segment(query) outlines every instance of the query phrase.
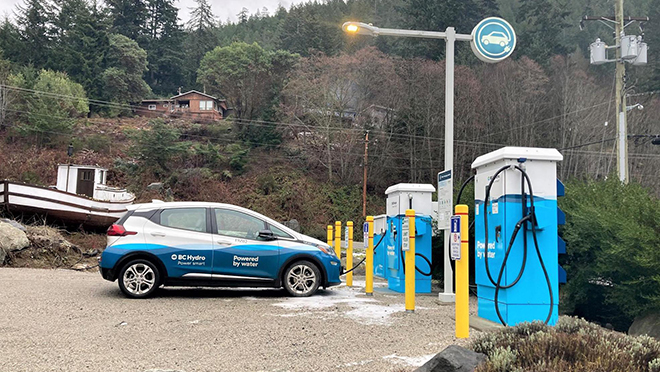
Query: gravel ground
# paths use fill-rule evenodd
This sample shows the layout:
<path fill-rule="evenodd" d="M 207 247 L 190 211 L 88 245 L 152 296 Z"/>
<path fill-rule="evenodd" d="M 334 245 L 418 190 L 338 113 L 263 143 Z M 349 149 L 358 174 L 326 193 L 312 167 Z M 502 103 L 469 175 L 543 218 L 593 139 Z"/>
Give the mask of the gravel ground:
<path fill-rule="evenodd" d="M 464 345 L 466 341 L 454 339 L 453 306 L 438 304 L 437 295 L 417 295 L 415 313 L 404 313 L 404 296 L 380 289 L 385 283 L 377 283 L 376 295 L 367 298 L 363 293 L 364 277 L 355 277 L 353 289 L 342 286 L 323 291 L 311 298 L 290 298 L 281 290 L 213 289 L 178 288 L 162 289 L 155 298 L 144 300 L 125 299 L 120 293 L 117 284 L 103 280 L 99 273 L 62 270 L 0 268 L 0 371 L 337 371 L 411 371 L 451 344 Z M 471 339 L 477 333 L 471 330 Z M 476 310 L 472 302 L 471 313 Z"/>

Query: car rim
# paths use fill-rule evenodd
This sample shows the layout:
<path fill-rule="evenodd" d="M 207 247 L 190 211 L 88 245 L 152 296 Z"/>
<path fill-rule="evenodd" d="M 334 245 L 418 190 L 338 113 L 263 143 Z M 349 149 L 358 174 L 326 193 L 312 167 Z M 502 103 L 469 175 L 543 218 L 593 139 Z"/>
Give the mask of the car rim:
<path fill-rule="evenodd" d="M 125 272 L 123 278 L 124 287 L 132 294 L 139 295 L 148 292 L 155 285 L 155 273 L 151 267 L 143 263 L 137 263 L 130 266 Z"/>
<path fill-rule="evenodd" d="M 303 265 L 298 265 L 289 270 L 287 277 L 287 281 L 290 287 L 293 291 L 297 293 L 302 294 L 306 293 L 312 290 L 316 282 L 316 276 L 313 270 L 309 266 Z"/>

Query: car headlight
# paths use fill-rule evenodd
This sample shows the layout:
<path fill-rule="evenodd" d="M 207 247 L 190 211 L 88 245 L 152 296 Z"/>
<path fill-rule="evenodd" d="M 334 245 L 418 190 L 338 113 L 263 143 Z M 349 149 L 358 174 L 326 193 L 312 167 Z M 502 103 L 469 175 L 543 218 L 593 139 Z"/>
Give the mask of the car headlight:
<path fill-rule="evenodd" d="M 332 248 L 329 245 L 325 244 L 319 244 L 311 242 L 304 241 L 305 244 L 316 247 L 317 248 L 326 254 L 330 255 L 331 256 L 336 257 L 336 255 Z"/>

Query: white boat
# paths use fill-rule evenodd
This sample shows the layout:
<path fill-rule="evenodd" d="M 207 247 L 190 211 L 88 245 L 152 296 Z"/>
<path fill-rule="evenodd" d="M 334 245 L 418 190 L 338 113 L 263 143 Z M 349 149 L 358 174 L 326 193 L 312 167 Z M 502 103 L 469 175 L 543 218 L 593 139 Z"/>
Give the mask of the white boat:
<path fill-rule="evenodd" d="M 58 168 L 57 186 L 44 187 L 5 180 L 0 182 L 0 204 L 10 213 L 38 215 L 63 223 L 67 226 L 74 227 L 80 225 L 99 228 L 109 226 L 123 215 L 127 210 L 127 206 L 134 202 L 135 196 L 124 189 L 106 186 L 107 169 L 95 166 L 60 164 Z"/>

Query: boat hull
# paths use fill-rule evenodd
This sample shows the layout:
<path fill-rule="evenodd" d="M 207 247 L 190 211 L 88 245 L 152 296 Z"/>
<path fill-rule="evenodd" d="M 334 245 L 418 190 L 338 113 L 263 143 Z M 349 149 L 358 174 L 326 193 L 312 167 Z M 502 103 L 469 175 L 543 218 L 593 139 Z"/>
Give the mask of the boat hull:
<path fill-rule="evenodd" d="M 120 218 L 127 210 L 127 206 L 132 204 L 134 200 L 109 202 L 92 199 L 84 196 L 39 186 L 6 181 L 0 181 L 0 204 L 8 211 L 13 214 L 39 215 L 47 219 L 63 223 L 66 227 L 77 227 L 82 226 L 92 228 L 106 228 Z"/>

